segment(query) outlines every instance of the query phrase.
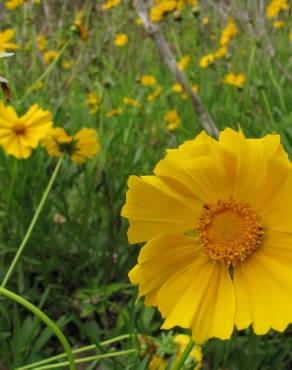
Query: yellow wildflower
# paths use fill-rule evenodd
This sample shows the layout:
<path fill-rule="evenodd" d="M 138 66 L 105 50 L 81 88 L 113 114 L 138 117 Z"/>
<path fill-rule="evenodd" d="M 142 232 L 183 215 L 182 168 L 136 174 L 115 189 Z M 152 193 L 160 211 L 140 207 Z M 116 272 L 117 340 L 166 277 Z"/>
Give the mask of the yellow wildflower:
<path fill-rule="evenodd" d="M 102 99 L 101 98 L 95 91 L 92 91 L 87 94 L 86 102 L 85 100 L 86 105 L 90 108 L 90 113 L 93 114 L 97 113 L 99 111 Z"/>
<path fill-rule="evenodd" d="M 24 1 L 22 0 L 9 0 L 5 2 L 5 7 L 9 10 L 13 10 L 19 7 L 23 4 Z"/>
<path fill-rule="evenodd" d="M 223 29 L 221 33 L 220 44 L 222 46 L 227 46 L 232 38 L 238 33 L 238 30 L 234 21 L 233 18 L 229 17 L 227 21 L 227 25 L 226 25 L 225 29 Z"/>
<path fill-rule="evenodd" d="M 285 11 L 289 10 L 289 7 L 288 0 L 272 0 L 268 6 L 266 11 L 267 15 L 269 18 L 273 18 L 277 16 L 281 11 Z"/>
<path fill-rule="evenodd" d="M 121 115 L 123 113 L 123 109 L 120 107 L 114 109 L 110 111 L 109 110 L 106 114 L 106 117 L 110 118 L 112 117 Z"/>
<path fill-rule="evenodd" d="M 199 86 L 195 84 L 194 83 L 191 87 L 192 91 L 197 94 L 199 93 Z"/>
<path fill-rule="evenodd" d="M 156 82 L 157 82 L 155 77 L 151 75 L 143 75 L 142 77 L 141 75 L 140 81 L 141 85 L 146 86 L 152 86 L 156 84 Z"/>
<path fill-rule="evenodd" d="M 49 155 L 55 157 L 60 157 L 64 153 L 69 155 L 73 161 L 79 164 L 83 164 L 87 160 L 92 157 L 96 155 L 100 150 L 100 145 L 97 139 L 97 134 L 96 130 L 88 128 L 84 128 L 77 132 L 75 135 L 71 136 L 68 135 L 63 128 L 58 127 L 51 130 L 42 142 L 43 145 L 46 149 Z"/>
<path fill-rule="evenodd" d="M 285 22 L 282 20 L 277 20 L 279 21 L 275 21 L 273 24 L 273 26 L 275 29 L 279 29 L 284 27 L 285 26 Z"/>
<path fill-rule="evenodd" d="M 44 87 L 44 85 L 43 81 L 37 81 L 36 83 L 32 84 L 29 88 L 30 91 L 33 91 L 38 90 Z"/>
<path fill-rule="evenodd" d="M 129 40 L 127 35 L 123 33 L 120 33 L 116 35 L 115 38 L 114 44 L 119 47 L 125 46 L 128 42 L 128 40 Z"/>
<path fill-rule="evenodd" d="M 216 59 L 220 59 L 226 57 L 228 53 L 228 50 L 226 46 L 223 46 L 221 47 L 215 51 L 214 56 Z"/>
<path fill-rule="evenodd" d="M 181 121 L 181 120 L 176 111 L 175 110 L 171 110 L 165 114 L 164 119 L 166 121 L 167 125 L 167 129 L 170 130 L 174 130 L 180 125 Z"/>
<path fill-rule="evenodd" d="M 38 49 L 41 51 L 45 50 L 46 46 L 46 37 L 44 35 L 40 35 L 37 37 L 37 41 Z"/>
<path fill-rule="evenodd" d="M 209 18 L 210 17 L 207 16 L 203 17 L 202 22 L 203 25 L 208 25 L 209 23 Z"/>
<path fill-rule="evenodd" d="M 183 56 L 177 64 L 178 69 L 182 71 L 185 70 L 185 69 L 189 64 L 191 60 L 191 57 L 188 55 L 184 55 L 186 56 Z"/>
<path fill-rule="evenodd" d="M 41 140 L 47 135 L 52 126 L 52 121 L 51 112 L 43 110 L 36 104 L 32 105 L 30 109 L 23 116 L 19 117 L 12 106 L 5 106 L 0 100 L 0 145 L 3 147 L 7 154 L 11 154 L 17 158 L 27 158 L 31 155 L 32 149 L 36 148 Z"/>
<path fill-rule="evenodd" d="M 74 24 L 75 27 L 82 41 L 87 42 L 89 37 L 89 33 L 85 25 L 83 24 L 82 20 L 84 16 L 84 10 L 80 10 L 82 11 L 78 11 L 75 17 Z"/>
<path fill-rule="evenodd" d="M 135 20 L 135 24 L 138 26 L 144 25 L 143 24 L 143 22 L 141 18 L 139 17 L 138 16 Z"/>
<path fill-rule="evenodd" d="M 130 98 L 126 96 L 123 99 L 124 104 L 127 105 L 135 107 L 140 107 L 140 105 L 139 101 L 138 101 L 135 99 Z"/>
<path fill-rule="evenodd" d="M 102 5 L 102 9 L 105 11 L 106 11 L 114 7 L 118 6 L 121 2 L 121 0 L 108 0 Z"/>
<path fill-rule="evenodd" d="M 242 73 L 237 74 L 229 73 L 225 76 L 225 77 L 223 81 L 226 84 L 231 85 L 236 87 L 241 88 L 245 82 L 246 79 L 244 74 Z"/>
<path fill-rule="evenodd" d="M 157 86 L 157 87 L 151 95 L 150 93 L 147 97 L 147 101 L 149 102 L 152 102 L 156 100 L 161 94 L 162 88 L 161 86 Z"/>
<path fill-rule="evenodd" d="M 54 50 L 50 50 L 48 51 L 43 54 L 43 58 L 44 62 L 48 64 L 53 62 L 59 55 L 59 52 Z"/>
<path fill-rule="evenodd" d="M 0 52 L 5 52 L 7 49 L 14 50 L 19 48 L 19 46 L 11 41 L 13 38 L 15 34 L 15 30 L 10 28 L 7 29 L 3 31 L 0 31 Z"/>
<path fill-rule="evenodd" d="M 174 0 L 165 0 L 161 2 L 160 2 L 156 5 L 153 6 L 150 10 L 150 18 L 152 22 L 158 22 L 162 20 L 164 16 L 164 15 L 177 9 L 177 2 Z"/>
<path fill-rule="evenodd" d="M 290 31 L 289 35 L 289 39 L 292 43 L 292 31 Z"/>
<path fill-rule="evenodd" d="M 148 366 L 148 370 L 165 370 L 167 367 L 167 363 L 166 359 L 163 358 L 159 355 L 154 355 L 151 359 L 151 360 Z"/>
<path fill-rule="evenodd" d="M 62 68 L 68 70 L 66 69 L 70 69 L 74 64 L 74 60 L 72 59 L 68 60 L 66 60 L 62 62 Z"/>
<path fill-rule="evenodd" d="M 264 335 L 271 329 L 283 332 L 292 320 L 292 261 L 291 257 L 292 225 L 290 218 L 292 211 L 292 164 L 280 142 L 280 136 L 269 134 L 261 138 L 246 139 L 242 132 L 226 128 L 216 140 L 203 132 L 194 139 L 186 142 L 176 149 L 169 150 L 165 158 L 156 165 L 153 176 L 130 176 L 128 183 L 129 188 L 121 215 L 129 219 L 128 237 L 131 244 L 146 242 L 140 252 L 137 265 L 129 272 L 131 282 L 139 286 L 139 297 L 144 296 L 146 306 L 157 306 L 164 320 L 162 328 L 167 329 L 177 326 L 191 329 L 193 339 L 198 345 L 210 338 L 229 339 L 235 327 L 242 330 L 252 326 L 257 335 Z"/>
<path fill-rule="evenodd" d="M 202 57 L 199 62 L 199 66 L 202 68 L 207 68 L 210 64 L 214 63 L 215 59 L 215 57 L 213 53 L 209 53 L 211 54 L 208 54 Z"/>
<path fill-rule="evenodd" d="M 195 362 L 195 366 L 194 370 L 200 370 L 202 365 L 203 356 L 202 351 L 202 347 L 199 345 L 195 345 L 191 351 L 189 355 L 189 358 L 194 359 Z M 189 336 L 185 334 L 179 334 L 175 336 L 175 341 L 177 345 L 178 349 L 177 353 L 176 354 L 176 359 L 178 360 L 185 349 L 190 340 Z M 174 365 L 174 367 L 176 363 L 175 361 Z"/>
<path fill-rule="evenodd" d="M 183 93 L 184 91 L 183 87 L 180 83 L 176 83 L 172 85 L 171 90 L 176 93 Z"/>

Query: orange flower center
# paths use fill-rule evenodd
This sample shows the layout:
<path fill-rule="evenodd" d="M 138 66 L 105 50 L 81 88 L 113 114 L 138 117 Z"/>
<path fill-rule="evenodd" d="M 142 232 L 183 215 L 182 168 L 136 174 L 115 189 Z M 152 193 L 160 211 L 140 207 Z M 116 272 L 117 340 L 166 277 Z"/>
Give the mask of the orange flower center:
<path fill-rule="evenodd" d="M 199 237 L 204 249 L 206 255 L 213 260 L 225 263 L 227 266 L 236 265 L 237 262 L 242 261 L 256 250 L 261 244 L 263 233 L 263 229 L 257 218 L 256 212 L 249 204 L 238 202 L 232 199 L 225 201 L 219 201 L 214 205 L 205 205 L 204 210 L 200 218 L 200 224 L 198 229 Z"/>
<path fill-rule="evenodd" d="M 26 125 L 19 121 L 17 121 L 13 124 L 12 128 L 13 132 L 17 135 L 25 135 L 26 131 Z"/>

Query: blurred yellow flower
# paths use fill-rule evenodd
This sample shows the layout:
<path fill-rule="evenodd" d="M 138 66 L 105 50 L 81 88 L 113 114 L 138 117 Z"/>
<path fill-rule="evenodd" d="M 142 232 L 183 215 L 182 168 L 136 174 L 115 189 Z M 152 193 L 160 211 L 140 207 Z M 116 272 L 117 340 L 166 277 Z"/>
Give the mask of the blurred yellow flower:
<path fill-rule="evenodd" d="M 146 86 L 151 86 L 155 85 L 157 81 L 155 77 L 151 75 L 144 75 L 140 77 L 140 81 L 141 85 Z"/>
<path fill-rule="evenodd" d="M 228 50 L 226 46 L 223 46 L 221 47 L 215 51 L 214 56 L 216 59 L 220 59 L 226 57 L 228 53 Z"/>
<path fill-rule="evenodd" d="M 114 7 L 118 6 L 121 2 L 121 0 L 107 0 L 103 5 L 102 3 L 102 8 L 105 12 L 106 11 Z"/>
<path fill-rule="evenodd" d="M 240 88 L 242 87 L 245 82 L 246 79 L 244 74 L 242 73 L 237 74 L 229 73 L 224 77 L 223 83 L 234 86 Z"/>
<path fill-rule="evenodd" d="M 269 18 L 273 18 L 277 16 L 281 11 L 285 11 L 290 9 L 289 8 L 288 0 L 272 0 L 268 6 L 266 11 L 267 15 Z"/>
<path fill-rule="evenodd" d="M 167 129 L 170 130 L 174 130 L 180 125 L 181 121 L 181 120 L 176 111 L 175 110 L 171 110 L 165 114 L 164 119 L 166 121 L 167 125 Z"/>
<path fill-rule="evenodd" d="M 289 35 L 289 39 L 292 43 L 292 31 L 290 31 Z"/>
<path fill-rule="evenodd" d="M 9 0 L 5 2 L 5 7 L 9 10 L 13 10 L 17 8 L 23 4 L 24 0 Z"/>
<path fill-rule="evenodd" d="M 191 57 L 188 55 L 184 55 L 186 56 L 183 56 L 177 64 L 178 69 L 182 71 L 185 70 L 185 69 L 189 64 L 191 60 Z"/>
<path fill-rule="evenodd" d="M 40 35 L 37 37 L 37 41 L 38 49 L 41 51 L 45 50 L 46 46 L 46 37 L 44 35 Z"/>
<path fill-rule="evenodd" d="M 229 17 L 227 21 L 227 25 L 226 25 L 225 29 L 223 29 L 221 33 L 220 44 L 222 46 L 227 46 L 232 38 L 238 33 L 238 29 L 233 19 L 234 18 Z"/>
<path fill-rule="evenodd" d="M 7 154 L 11 154 L 17 158 L 27 158 L 31 155 L 32 149 L 36 148 L 41 140 L 47 135 L 52 126 L 52 121 L 51 112 L 43 110 L 36 104 L 32 105 L 30 109 L 23 116 L 19 117 L 12 106 L 5 106 L 1 100 L 0 102 L 0 145 L 3 147 Z"/>
<path fill-rule="evenodd" d="M 215 57 L 213 53 L 209 53 L 211 54 L 208 54 L 202 57 L 199 62 L 199 66 L 202 68 L 207 68 L 210 64 L 214 63 L 215 59 Z"/>
<path fill-rule="evenodd" d="M 191 87 L 192 91 L 197 94 L 199 93 L 199 86 L 195 84 L 194 83 Z"/>
<path fill-rule="evenodd" d="M 151 95 L 150 93 L 147 97 L 147 101 L 149 102 L 152 102 L 156 100 L 161 94 L 162 88 L 161 86 L 157 86 L 157 87 Z"/>
<path fill-rule="evenodd" d="M 0 31 L 0 52 L 4 52 L 8 49 L 14 50 L 19 48 L 19 45 L 16 44 L 10 41 L 13 39 L 13 38 L 15 34 L 15 30 L 10 28 L 7 29 L 3 31 Z"/>
<path fill-rule="evenodd" d="M 142 19 L 139 17 L 138 16 L 135 20 L 135 24 L 139 26 L 141 26 L 143 23 Z"/>
<path fill-rule="evenodd" d="M 119 47 L 125 46 L 128 42 L 129 40 L 128 35 L 127 35 L 123 33 L 120 33 L 116 35 L 115 38 L 114 44 Z"/>
<path fill-rule="evenodd" d="M 72 59 L 68 60 L 66 60 L 62 62 L 62 68 L 68 70 L 66 69 L 70 69 L 74 64 L 74 60 Z"/>
<path fill-rule="evenodd" d="M 202 22 L 203 25 L 208 25 L 209 23 L 209 18 L 210 17 L 207 16 L 203 17 Z"/>
<path fill-rule="evenodd" d="M 85 100 L 86 105 L 90 108 L 90 113 L 93 114 L 94 114 L 99 111 L 102 99 L 101 98 L 96 92 L 97 91 L 92 91 L 87 94 L 86 102 Z"/>
<path fill-rule="evenodd" d="M 140 107 L 140 104 L 138 100 L 125 96 L 123 99 L 124 104 L 127 105 L 135 107 Z"/>
<path fill-rule="evenodd" d="M 83 23 L 82 20 L 84 16 L 84 10 L 80 10 L 78 11 L 77 11 L 74 22 L 74 25 L 82 41 L 87 42 L 89 38 L 89 33 L 86 27 Z"/>
<path fill-rule="evenodd" d="M 148 365 L 148 370 L 165 370 L 167 367 L 167 363 L 166 359 L 162 358 L 159 354 L 153 356 L 149 364 Z"/>
<path fill-rule="evenodd" d="M 282 20 L 277 20 L 279 21 L 275 21 L 273 24 L 273 26 L 275 29 L 279 29 L 284 27 L 285 26 L 285 22 Z"/>
<path fill-rule="evenodd" d="M 38 90 L 44 87 L 44 85 L 43 81 L 37 81 L 37 82 L 33 84 L 29 87 L 29 91 L 33 91 Z"/>
<path fill-rule="evenodd" d="M 120 107 L 114 109 L 110 111 L 109 110 L 106 114 L 106 117 L 110 118 L 112 117 L 121 115 L 123 113 L 123 109 Z"/>
<path fill-rule="evenodd" d="M 100 150 L 100 145 L 97 139 L 97 134 L 96 130 L 88 128 L 84 128 L 77 132 L 75 135 L 71 136 L 68 135 L 63 128 L 58 127 L 51 130 L 48 134 L 43 140 L 42 143 L 45 148 L 50 156 L 55 157 L 60 157 L 63 153 L 69 155 L 73 161 L 79 164 L 83 164 L 87 160 L 92 157 L 96 155 Z"/>
<path fill-rule="evenodd" d="M 48 64 L 53 62 L 59 55 L 59 52 L 54 50 L 50 50 L 48 51 L 43 54 L 43 58 L 44 62 Z"/>
<path fill-rule="evenodd" d="M 150 18 L 152 22 L 157 22 L 161 21 L 166 13 L 174 11 L 177 7 L 177 2 L 174 0 L 164 0 L 159 2 L 150 9 Z"/>
<path fill-rule="evenodd" d="M 176 83 L 172 85 L 171 90 L 176 93 L 183 93 L 184 91 L 183 87 L 180 83 Z"/>

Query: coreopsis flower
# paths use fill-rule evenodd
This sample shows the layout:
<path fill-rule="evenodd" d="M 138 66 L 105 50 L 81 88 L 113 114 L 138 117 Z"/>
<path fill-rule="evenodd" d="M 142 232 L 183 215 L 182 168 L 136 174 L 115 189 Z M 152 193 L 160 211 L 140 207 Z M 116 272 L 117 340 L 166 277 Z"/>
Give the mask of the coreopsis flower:
<path fill-rule="evenodd" d="M 140 107 L 140 104 L 138 100 L 125 96 L 123 99 L 124 104 L 127 105 L 132 106 L 137 108 Z"/>
<path fill-rule="evenodd" d="M 244 74 L 242 73 L 235 74 L 231 73 L 228 73 L 225 77 L 223 81 L 223 83 L 234 86 L 240 88 L 244 85 L 246 78 Z"/>
<path fill-rule="evenodd" d="M 110 118 L 121 115 L 123 113 L 123 109 L 120 107 L 116 107 L 118 108 L 112 109 L 112 110 L 107 112 L 106 115 L 107 118 Z"/>
<path fill-rule="evenodd" d="M 159 2 L 150 9 L 150 18 L 152 22 L 160 22 L 166 14 L 173 11 L 177 9 L 177 2 L 174 0 L 165 0 L 160 2 Z"/>
<path fill-rule="evenodd" d="M 202 365 L 203 356 L 202 351 L 202 349 L 200 345 L 195 345 L 190 353 L 188 358 L 193 360 L 195 361 L 195 365 L 194 370 L 200 370 Z M 175 336 L 175 342 L 177 345 L 178 349 L 176 355 L 176 359 L 179 359 L 186 347 L 189 342 L 190 338 L 188 335 L 184 334 L 179 334 Z M 174 367 L 176 363 L 176 361 L 175 360 Z"/>
<path fill-rule="evenodd" d="M 121 47 L 126 45 L 127 44 L 129 40 L 128 35 L 127 35 L 123 33 L 120 33 L 115 36 L 115 40 L 114 42 L 115 46 Z"/>
<path fill-rule="evenodd" d="M 107 0 L 103 5 L 102 3 L 102 8 L 105 12 L 106 11 L 114 7 L 118 6 L 121 2 L 121 0 Z"/>
<path fill-rule="evenodd" d="M 165 370 L 167 367 L 167 360 L 162 357 L 161 356 L 157 354 L 152 357 L 150 363 L 149 361 L 148 370 Z"/>
<path fill-rule="evenodd" d="M 199 62 L 199 66 L 202 68 L 206 68 L 210 66 L 209 65 L 214 63 L 215 59 L 215 57 L 213 53 L 210 53 L 202 57 L 201 58 Z"/>
<path fill-rule="evenodd" d="M 199 86 L 195 84 L 194 83 L 191 87 L 192 91 L 197 94 L 199 93 Z"/>
<path fill-rule="evenodd" d="M 5 5 L 6 9 L 11 10 L 13 10 L 21 6 L 22 4 L 23 6 L 24 0 L 9 0 L 5 2 Z"/>
<path fill-rule="evenodd" d="M 31 154 L 32 150 L 38 146 L 40 140 L 44 138 L 52 127 L 52 118 L 50 112 L 42 109 L 36 104 L 32 105 L 30 109 L 23 115 L 19 117 L 12 106 L 5 106 L 3 102 L 0 101 L 0 145 L 3 147 L 7 154 L 11 154 L 17 158 L 28 158 Z"/>
<path fill-rule="evenodd" d="M 37 44 L 38 48 L 40 51 L 44 51 L 46 47 L 46 36 L 44 35 L 39 35 L 37 38 Z"/>
<path fill-rule="evenodd" d="M 280 142 L 280 136 L 270 134 L 258 139 L 246 139 L 242 132 L 226 128 L 216 141 L 203 132 L 194 139 L 186 142 L 177 148 L 168 151 L 165 158 L 156 165 L 153 176 L 130 176 L 128 183 L 129 188 L 121 215 L 129 219 L 128 236 L 130 243 L 146 242 L 140 253 L 137 264 L 129 273 L 131 282 L 139 285 L 139 297 L 144 296 L 146 306 L 157 306 L 164 319 L 162 328 L 167 329 L 177 326 L 192 329 L 192 337 L 198 344 L 212 337 L 229 339 L 235 326 L 239 331 L 252 326 L 257 335 L 265 334 L 271 329 L 282 332 L 292 320 L 292 226 L 291 222 L 292 208 L 292 165 Z"/>
<path fill-rule="evenodd" d="M 177 64 L 178 69 L 182 71 L 185 70 L 187 66 L 188 66 L 191 61 L 191 57 L 188 55 L 184 55 L 186 56 L 183 56 Z"/>
<path fill-rule="evenodd" d="M 227 46 L 232 38 L 238 33 L 238 29 L 233 19 L 234 18 L 229 17 L 227 21 L 227 25 L 226 25 L 225 29 L 223 29 L 221 33 L 220 44 L 222 46 Z"/>
<path fill-rule="evenodd" d="M 147 100 L 148 102 L 152 102 L 156 100 L 161 94 L 162 90 L 162 87 L 161 86 L 157 86 L 153 93 L 152 93 L 147 96 Z"/>
<path fill-rule="evenodd" d="M 140 77 L 140 81 L 141 85 L 146 86 L 152 86 L 156 84 L 157 82 L 156 78 L 154 76 L 150 75 L 144 75 Z"/>
<path fill-rule="evenodd" d="M 7 50 L 15 50 L 19 48 L 19 45 L 16 44 L 10 41 L 13 39 L 13 38 L 15 34 L 15 30 L 10 28 L 7 29 L 3 31 L 0 31 L 0 52 L 2 53 L 6 51 Z"/>
<path fill-rule="evenodd" d="M 275 21 L 273 24 L 273 26 L 275 29 L 279 29 L 284 27 L 285 26 L 285 22 L 282 20 L 277 20 L 279 21 Z"/>
<path fill-rule="evenodd" d="M 96 130 L 88 128 L 84 128 L 79 131 L 73 136 L 68 135 L 63 128 L 58 127 L 51 130 L 42 142 L 43 146 L 45 147 L 49 155 L 53 157 L 59 157 L 64 154 L 68 154 L 73 161 L 78 164 L 83 164 L 89 159 L 96 155 L 100 150 L 100 145 L 97 138 L 97 134 Z"/>
<path fill-rule="evenodd" d="M 175 110 L 171 110 L 165 114 L 164 119 L 166 121 L 167 125 L 167 129 L 170 130 L 174 130 L 180 125 L 181 121 L 181 120 L 176 111 Z"/>
<path fill-rule="evenodd" d="M 172 92 L 179 93 L 183 93 L 184 91 L 183 87 L 180 83 L 176 83 L 174 84 L 173 84 L 171 88 Z"/>
<path fill-rule="evenodd" d="M 88 93 L 87 96 L 85 103 L 90 109 L 90 113 L 93 114 L 94 114 L 99 111 L 101 105 L 102 99 L 96 92 L 97 91 L 92 91 Z"/>
<path fill-rule="evenodd" d="M 58 59 L 59 53 L 59 52 L 55 50 L 50 50 L 48 51 L 43 54 L 43 58 L 44 62 L 48 64 L 53 62 L 57 57 Z"/>
<path fill-rule="evenodd" d="M 273 18 L 277 16 L 281 11 L 285 11 L 289 10 L 289 7 L 288 0 L 272 0 L 268 6 L 266 11 L 267 15 L 269 18 Z"/>
<path fill-rule="evenodd" d="M 223 46 L 221 47 L 214 52 L 214 55 L 215 59 L 221 59 L 227 56 L 228 52 L 228 50 L 226 46 Z"/>

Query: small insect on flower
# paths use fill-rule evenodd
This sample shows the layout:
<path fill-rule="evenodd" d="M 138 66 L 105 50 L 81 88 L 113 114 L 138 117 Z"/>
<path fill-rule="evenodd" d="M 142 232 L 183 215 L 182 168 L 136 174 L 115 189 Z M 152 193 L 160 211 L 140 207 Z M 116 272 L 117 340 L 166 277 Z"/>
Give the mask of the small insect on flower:
<path fill-rule="evenodd" d="M 166 156 L 156 165 L 153 176 L 130 176 L 128 183 L 129 188 L 122 213 L 129 221 L 128 239 L 131 244 L 146 242 L 140 252 L 137 265 L 129 272 L 131 283 L 139 285 L 139 297 L 145 296 L 145 306 L 157 306 L 164 319 L 163 330 L 176 326 L 191 328 L 194 341 L 199 344 L 212 337 L 229 339 L 235 326 L 239 331 L 252 326 L 257 335 L 265 334 L 271 329 L 283 332 L 292 319 L 292 165 L 280 142 L 280 136 L 270 134 L 258 139 L 248 139 L 241 133 L 228 128 L 221 132 L 218 140 L 213 139 L 204 132 L 175 149 L 168 150 Z"/>
<path fill-rule="evenodd" d="M 4 149 L 7 154 L 11 154 L 17 158 L 26 159 L 31 155 L 32 150 L 38 146 L 40 140 L 44 138 L 52 127 L 52 120 L 51 113 L 42 109 L 36 104 L 32 105 L 30 109 L 23 115 L 19 117 L 12 106 L 5 106 L 3 102 L 0 101 L 0 144 Z"/>
<path fill-rule="evenodd" d="M 73 161 L 78 164 L 83 164 L 89 159 L 97 154 L 100 150 L 100 145 L 97 138 L 97 134 L 96 130 L 88 128 L 84 128 L 79 131 L 73 136 L 68 135 L 63 128 L 57 127 L 49 132 L 42 142 L 42 144 L 46 149 L 49 155 L 53 157 L 59 157 L 63 154 L 69 155 L 72 160 Z"/>
<path fill-rule="evenodd" d="M 120 33 L 115 36 L 115 40 L 114 42 L 115 46 L 120 47 L 125 46 L 128 42 L 129 40 L 128 35 L 127 35 L 123 33 Z"/>

